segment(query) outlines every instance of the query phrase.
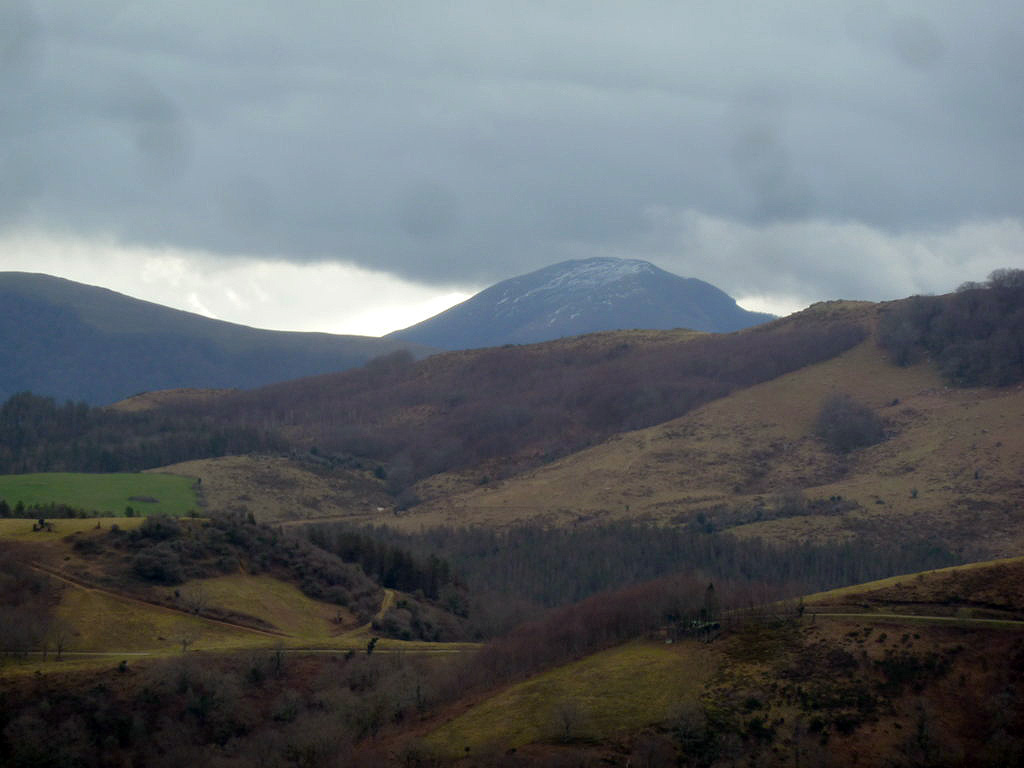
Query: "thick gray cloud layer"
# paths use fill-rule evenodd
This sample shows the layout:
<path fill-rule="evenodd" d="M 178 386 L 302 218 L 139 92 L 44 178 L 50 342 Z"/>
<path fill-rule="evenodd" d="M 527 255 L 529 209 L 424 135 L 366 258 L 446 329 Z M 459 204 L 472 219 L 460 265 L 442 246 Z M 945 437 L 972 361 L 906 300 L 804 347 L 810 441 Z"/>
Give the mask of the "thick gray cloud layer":
<path fill-rule="evenodd" d="M 974 221 L 1019 221 L 1024 214 L 1024 7 L 1019 1 L 959 2 L 616 2 L 372 2 L 129 0 L 4 0 L 0 5 L 0 233 L 27 230 L 294 260 L 343 260 L 422 282 L 483 284 L 566 258 L 593 254 L 647 257 L 739 292 L 798 290 L 821 295 L 879 294 L 888 276 L 916 286 L 906 255 L 871 255 L 872 279 L 851 281 L 850 243 L 839 256 L 804 241 L 823 222 L 901 237 L 907 232 L 950 231 Z M 720 258 L 704 227 L 698 245 L 684 222 L 725 222 Z M 776 238 L 762 250 L 754 233 L 766 231 Z"/>

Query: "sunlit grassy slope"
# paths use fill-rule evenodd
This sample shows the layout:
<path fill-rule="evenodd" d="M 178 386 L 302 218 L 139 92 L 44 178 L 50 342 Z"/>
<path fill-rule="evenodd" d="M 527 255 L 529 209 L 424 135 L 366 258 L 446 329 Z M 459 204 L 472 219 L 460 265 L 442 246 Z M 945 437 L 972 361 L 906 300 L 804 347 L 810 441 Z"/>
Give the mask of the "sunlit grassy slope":
<path fill-rule="evenodd" d="M 1024 561 L 1024 556 L 971 563 L 927 571 L 919 573 L 903 574 L 887 578 L 839 588 L 806 596 L 803 600 L 808 603 L 827 602 L 841 598 L 849 598 L 862 594 L 893 587 L 912 580 L 920 582 L 927 580 L 938 580 L 947 575 L 974 570 L 985 570 L 1000 566 L 1020 566 Z"/>
<path fill-rule="evenodd" d="M 36 473 L 30 474 L 0 476 L 0 498 L 5 499 L 12 508 L 19 500 L 28 505 L 57 503 L 111 515 L 122 515 L 129 505 L 140 515 L 159 514 L 182 515 L 199 508 L 194 487 L 194 479 L 171 474 L 129 473 L 98 474 L 76 473 Z"/>
<path fill-rule="evenodd" d="M 241 614 L 257 617 L 290 636 L 310 641 L 327 639 L 336 635 L 344 628 L 352 627 L 356 622 L 350 611 L 344 608 L 314 600 L 305 595 L 295 586 L 267 576 L 233 575 L 192 581 L 182 586 L 178 591 L 186 594 L 198 590 L 207 606 Z"/>
<path fill-rule="evenodd" d="M 276 642 L 272 636 L 247 631 L 98 591 L 69 584 L 65 586 L 57 615 L 72 627 L 68 651 L 136 651 L 173 652 L 181 649 L 183 640 L 192 650 L 203 650 L 265 646 Z"/>
<path fill-rule="evenodd" d="M 646 642 L 635 642 L 599 653 L 574 663 L 543 673 L 493 696 L 429 734 L 426 740 L 435 749 L 453 755 L 462 755 L 468 746 L 471 753 L 485 747 L 511 748 L 542 741 L 604 739 L 668 719 L 682 706 L 695 703 L 705 681 L 712 670 L 707 646 L 695 641 L 668 646 Z"/>

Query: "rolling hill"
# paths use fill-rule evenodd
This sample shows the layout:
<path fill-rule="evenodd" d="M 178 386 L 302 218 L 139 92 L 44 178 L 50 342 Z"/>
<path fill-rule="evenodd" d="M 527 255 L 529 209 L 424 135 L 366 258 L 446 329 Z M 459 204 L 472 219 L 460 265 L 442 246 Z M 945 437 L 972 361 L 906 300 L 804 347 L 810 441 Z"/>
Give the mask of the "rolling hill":
<path fill-rule="evenodd" d="M 215 320 L 127 297 L 112 291 L 40 274 L 0 272 L 0 399 L 25 390 L 61 399 L 107 404 L 143 391 L 182 388 L 251 388 L 278 381 L 359 366 L 375 357 L 407 348 L 419 357 L 432 351 L 413 342 L 365 337 L 261 330 Z"/>
<path fill-rule="evenodd" d="M 420 752 L 456 764 L 466 754 L 475 755 L 479 765 L 817 765 L 1011 765 L 1022 756 L 1019 730 L 1023 721 L 1017 682 L 1024 657 L 1020 559 L 901 576 L 753 611 L 725 611 L 710 642 L 691 633 L 674 637 L 669 626 L 643 639 L 584 656 L 450 708 L 432 721 L 415 745 Z M 996 610 L 984 601 L 995 598 Z"/>
<path fill-rule="evenodd" d="M 360 369 L 279 384 L 217 398 L 193 409 L 225 424 L 274 430 L 295 446 L 340 458 L 352 457 L 385 475 L 389 491 L 398 494 L 425 477 L 453 470 L 473 472 L 478 480 L 487 475 L 508 475 L 593 444 L 622 431 L 657 424 L 732 391 L 830 357 L 860 341 L 867 331 L 856 322 L 825 318 L 821 322 L 796 324 L 784 319 L 732 334 L 704 334 L 683 330 L 608 332 L 531 345 L 441 353 L 416 363 L 404 358 L 381 359 Z"/>
<path fill-rule="evenodd" d="M 41 529 L 33 519 L 0 520 L 0 762 L 18 765 L 127 763 L 410 766 L 1021 765 L 1024 630 L 1023 502 L 1024 358 L 1014 357 L 1018 296 L 995 282 L 949 296 L 889 303 L 831 302 L 740 332 L 612 331 L 532 345 L 450 352 L 415 362 L 408 353 L 379 358 L 358 369 L 239 391 L 181 390 L 134 397 L 113 409 L 66 405 L 20 395 L 0 407 L 4 452 L 25 467 L 118 457 L 146 467 L 158 456 L 190 458 L 162 471 L 199 479 L 209 519 L 67 519 Z M 818 413 L 839 393 L 849 416 L 881 425 L 870 444 L 825 441 Z M 490 637 L 485 647 L 434 640 Z M 56 484 L 67 478 L 21 476 L 20 480 Z"/>
<path fill-rule="evenodd" d="M 647 428 L 619 434 L 596 445 L 512 477 L 483 485 L 467 483 L 458 473 L 429 479 L 418 490 L 425 502 L 391 524 L 413 528 L 434 525 L 507 525 L 528 519 L 563 525 L 625 519 L 654 521 L 663 524 L 701 525 L 781 542 L 839 540 L 861 536 L 896 539 L 928 534 L 954 549 L 979 550 L 993 557 L 1024 553 L 1018 510 L 1024 502 L 1024 441 L 1019 425 L 1024 424 L 1024 392 L 1018 387 L 947 388 L 935 367 L 925 361 L 906 367 L 893 366 L 873 335 L 837 356 L 736 391 L 681 416 Z M 814 421 L 825 397 L 840 391 L 871 407 L 881 419 L 887 437 L 882 443 L 846 454 L 832 453 L 814 433 Z M 821 304 L 789 319 L 794 323 L 819 323 L 829 316 L 855 318 L 872 328 L 884 305 Z"/>
<path fill-rule="evenodd" d="M 14 765 L 70 764 L 103 765 L 112 755 L 145 763 L 157 756 L 169 763 L 247 765 L 302 756 L 304 766 L 609 766 L 822 765 L 1017 765 L 1022 757 L 1019 676 L 1024 664 L 1024 566 L 1018 558 L 904 575 L 784 602 L 766 603 L 720 584 L 720 602 L 708 603 L 704 582 L 674 582 L 615 592 L 567 609 L 480 649 L 456 644 L 429 646 L 387 641 L 371 656 L 366 637 L 331 606 L 309 600 L 285 583 L 262 576 L 232 576 L 186 583 L 182 588 L 183 607 L 202 597 L 201 615 L 169 605 L 156 605 L 69 580 L 60 583 L 57 627 L 64 627 L 63 660 L 15 659 L 2 667 L 0 690 L 5 705 L 0 757 Z M 708 622 L 691 618 L 702 593 Z M 263 631 L 230 619 L 259 621 Z M 41 737 L 57 727 L 61 738 Z"/>
<path fill-rule="evenodd" d="M 774 319 L 771 315 L 743 310 L 730 296 L 704 281 L 676 276 L 643 261 L 613 258 L 594 258 L 563 262 L 495 284 L 455 307 L 410 327 L 391 333 L 390 337 L 450 350 L 534 343 L 595 332 L 628 329 L 664 329 L 683 328 L 707 332 L 730 332 Z"/>
<path fill-rule="evenodd" d="M 897 366 L 879 334 L 915 302 L 829 302 L 779 320 L 728 335 L 662 330 L 606 332 L 532 345 L 441 353 L 417 362 L 402 356 L 381 358 L 360 369 L 215 395 L 183 393 L 129 401 L 153 431 L 168 419 L 186 432 L 194 422 L 214 436 L 228 429 L 265 431 L 270 437 L 252 445 L 292 449 L 292 459 L 220 458 L 202 441 L 174 455 L 204 462 L 172 471 L 203 476 L 206 492 L 223 508 L 249 510 L 265 521 L 340 518 L 417 529 L 426 526 L 482 524 L 501 527 L 528 520 L 560 525 L 621 520 L 700 527 L 773 541 L 900 540 L 930 535 L 940 547 L 966 557 L 1012 555 L 1024 551 L 1017 512 L 1024 497 L 1019 470 L 1024 458 L 1019 426 L 1024 420 L 1024 398 L 1017 387 L 949 387 L 942 371 L 921 354 L 913 364 Z M 883 442 L 846 453 L 834 453 L 815 433 L 815 421 L 823 400 L 839 392 L 862 404 L 882 423 Z M 35 454 L 75 461 L 60 445 L 38 447 Z M 949 304 L 968 300 L 984 310 L 985 295 L 956 294 Z M 140 442 L 126 431 L 126 449 Z"/>

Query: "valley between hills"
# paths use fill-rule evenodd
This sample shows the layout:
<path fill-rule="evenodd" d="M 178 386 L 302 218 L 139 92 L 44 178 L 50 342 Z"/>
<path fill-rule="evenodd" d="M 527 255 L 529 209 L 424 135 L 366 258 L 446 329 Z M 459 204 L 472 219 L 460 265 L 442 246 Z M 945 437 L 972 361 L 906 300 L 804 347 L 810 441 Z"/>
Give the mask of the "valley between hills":
<path fill-rule="evenodd" d="M 354 369 L 243 391 L 169 391 L 137 396 L 102 409 L 16 394 L 1 409 L 0 556 L 0 760 L 12 765 L 377 765 L 438 766 L 1015 765 L 1024 763 L 1024 511 L 1024 359 L 1016 370 L 1021 285 L 1003 278 L 956 294 L 886 303 L 832 302 L 729 335 L 674 330 L 604 332 L 537 344 L 442 353 L 422 360 L 395 352 Z M 7 500 L 6 483 L 64 472 L 62 493 Z M 146 483 L 180 477 L 186 512 L 146 514 L 159 495 Z M 84 478 L 131 477 L 122 498 L 86 502 Z"/>

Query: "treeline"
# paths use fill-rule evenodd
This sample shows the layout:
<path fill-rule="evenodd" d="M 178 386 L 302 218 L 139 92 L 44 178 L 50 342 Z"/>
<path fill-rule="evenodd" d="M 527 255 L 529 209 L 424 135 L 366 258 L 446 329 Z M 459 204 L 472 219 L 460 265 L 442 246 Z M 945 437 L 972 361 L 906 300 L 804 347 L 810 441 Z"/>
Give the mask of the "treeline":
<path fill-rule="evenodd" d="M 508 474 L 562 456 L 618 433 L 667 421 L 719 397 L 842 353 L 865 338 L 866 330 L 853 322 L 804 322 L 780 321 L 739 333 L 690 337 L 683 341 L 671 333 L 634 342 L 628 334 L 601 334 L 535 345 L 478 350 L 438 355 L 416 363 L 399 353 L 359 369 L 232 394 L 202 407 L 225 423 L 242 424 L 290 436 L 295 441 L 327 453 L 369 457 L 385 465 L 389 489 L 397 494 L 419 479 L 443 471 L 494 463 L 498 473 Z"/>
<path fill-rule="evenodd" d="M 748 607 L 753 599 L 759 608 L 765 606 L 770 596 L 782 596 L 764 586 L 757 595 L 732 584 L 713 586 L 704 575 L 693 571 L 688 571 L 593 595 L 585 600 L 549 611 L 537 620 L 526 622 L 488 644 L 474 660 L 460 684 L 465 687 L 491 688 L 530 676 L 544 669 L 560 665 L 670 625 L 701 619 L 706 623 L 718 618 L 708 614 L 708 594 L 713 592 L 716 609 L 728 611 Z"/>
<path fill-rule="evenodd" d="M 805 543 L 782 547 L 708 531 L 711 527 L 697 522 L 690 526 L 671 528 L 628 522 L 570 528 L 550 528 L 535 524 L 522 524 L 500 531 L 483 528 L 436 528 L 412 535 L 384 527 L 364 527 L 356 532 L 387 547 L 410 551 L 422 562 L 432 556 L 449 562 L 455 579 L 465 587 L 471 603 L 467 613 L 477 634 L 491 637 L 548 608 L 581 601 L 597 593 L 655 579 L 685 570 L 699 571 L 715 581 L 784 584 L 792 596 L 896 575 L 958 564 L 962 558 L 928 541 L 895 543 L 858 540 L 816 545 Z M 344 523 L 323 523 L 308 532 L 322 542 L 352 531 Z"/>
<path fill-rule="evenodd" d="M 279 437 L 251 426 L 225 424 L 193 412 L 177 413 L 170 410 L 127 413 L 71 402 L 59 404 L 53 399 L 24 392 L 12 396 L 0 406 L 0 474 L 63 471 L 101 472 L 136 471 L 192 459 L 247 453 L 285 450 L 286 445 Z"/>
<path fill-rule="evenodd" d="M 1024 269 L 1001 269 L 993 272 L 985 283 L 966 283 L 954 294 L 946 296 L 916 296 L 894 304 L 881 319 L 878 334 L 879 343 L 888 353 L 893 363 L 904 366 L 927 356 L 936 363 L 945 379 L 954 386 L 1003 386 L 1024 380 Z"/>
<path fill-rule="evenodd" d="M 22 656 L 33 650 L 44 650 L 50 647 L 54 625 L 54 615 L 53 608 L 56 602 L 55 586 L 49 577 L 32 569 L 17 558 L 10 544 L 0 543 L 0 654 Z"/>
<path fill-rule="evenodd" d="M 340 557 L 345 562 L 358 564 L 364 572 L 382 586 L 410 593 L 419 593 L 432 600 L 438 599 L 443 588 L 453 584 L 452 570 L 447 561 L 432 553 L 422 557 L 417 557 L 403 547 L 357 531 L 324 524 L 316 524 L 303 527 L 303 532 L 313 544 Z"/>
<path fill-rule="evenodd" d="M 12 507 L 6 499 L 0 498 L 0 518 L 29 519 L 64 518 L 85 518 L 101 516 L 100 512 L 96 510 L 89 510 L 62 503 L 55 502 L 26 504 L 19 499 Z"/>
<path fill-rule="evenodd" d="M 418 765 L 398 757 L 362 757 L 355 752 L 357 743 L 371 740 L 384 730 L 413 722 L 438 703 L 435 692 L 453 660 L 401 654 L 322 654 L 298 658 L 278 650 L 262 650 L 245 653 L 188 655 L 154 660 L 137 666 L 133 660 L 112 664 L 105 670 L 31 680 L 28 674 L 7 679 L 0 694 L 0 765 L 16 768 L 105 768 L 126 765 L 176 768 L 180 766 L 302 768 L 373 768 Z"/>

